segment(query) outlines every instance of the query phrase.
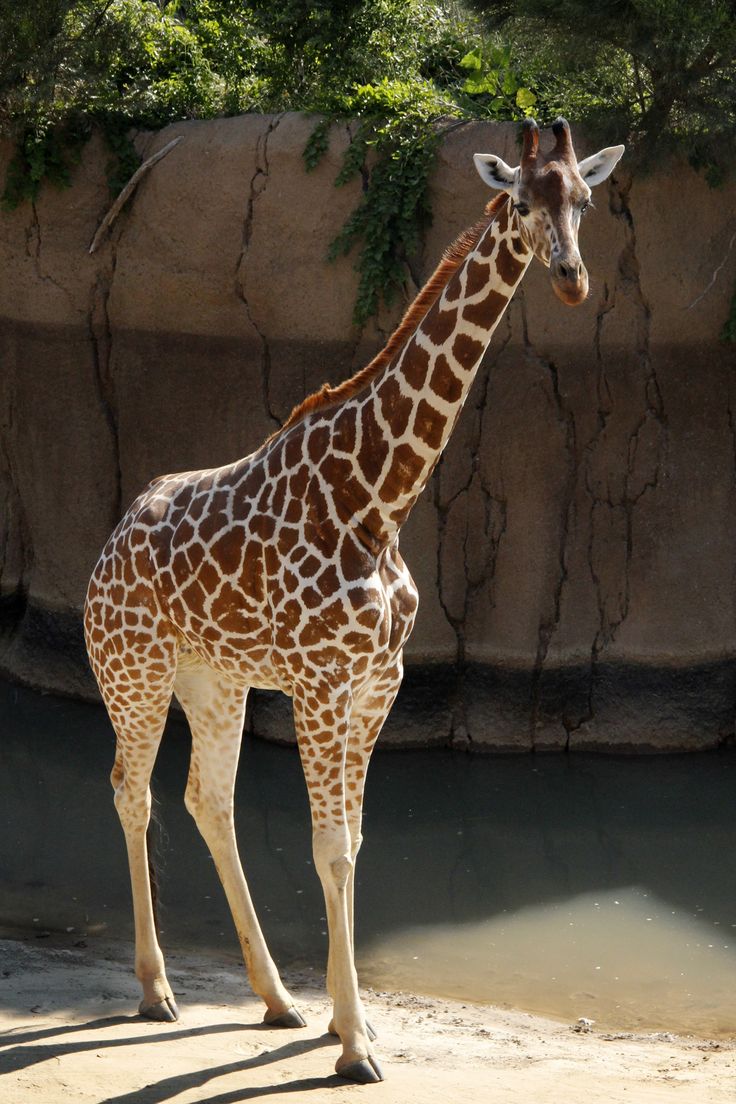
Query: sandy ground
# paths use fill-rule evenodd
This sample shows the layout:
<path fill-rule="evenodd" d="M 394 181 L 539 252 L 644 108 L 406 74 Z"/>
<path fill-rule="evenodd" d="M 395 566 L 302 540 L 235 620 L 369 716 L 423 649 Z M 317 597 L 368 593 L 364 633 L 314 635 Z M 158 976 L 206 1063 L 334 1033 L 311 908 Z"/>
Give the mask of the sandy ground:
<path fill-rule="evenodd" d="M 366 991 L 364 997 L 379 1038 L 376 1045 L 386 1079 L 381 1085 L 359 1086 L 347 1083 L 332 1073 L 339 1046 L 325 1031 L 329 1016 L 327 1000 L 305 974 L 286 976 L 309 1026 L 300 1030 L 272 1030 L 261 1025 L 262 1007 L 248 992 L 242 972 L 205 956 L 168 954 L 168 971 L 182 1012 L 179 1024 L 152 1024 L 133 1014 L 139 995 L 131 965 L 132 947 L 122 944 L 76 948 L 0 940 L 0 1098 L 3 1104 L 62 1104 L 70 1101 L 100 1104 L 231 1103 L 260 1099 L 316 1104 L 368 1100 L 375 1104 L 465 1104 L 487 1101 L 580 1104 L 674 1101 L 707 1104 L 736 1100 L 736 1042 L 678 1038 L 667 1034 L 636 1036 L 602 1034 L 516 1012 L 414 996 Z"/>

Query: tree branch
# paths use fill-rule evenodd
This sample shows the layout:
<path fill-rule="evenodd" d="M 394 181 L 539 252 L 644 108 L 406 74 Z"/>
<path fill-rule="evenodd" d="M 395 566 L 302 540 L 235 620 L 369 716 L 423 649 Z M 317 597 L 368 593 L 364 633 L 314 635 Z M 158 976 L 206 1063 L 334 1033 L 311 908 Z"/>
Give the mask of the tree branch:
<path fill-rule="evenodd" d="M 693 308 L 701 301 L 714 285 L 720 272 L 724 266 L 736 241 L 736 231 L 734 231 L 726 251 L 719 265 L 716 267 L 708 284 L 702 292 L 684 309 L 689 310 Z"/>
<path fill-rule="evenodd" d="M 156 163 L 169 153 L 181 140 L 181 136 L 178 136 L 142 163 L 119 194 L 100 224 L 89 247 L 89 254 L 95 253 L 104 235 L 134 191 L 141 179 L 150 169 Z"/>

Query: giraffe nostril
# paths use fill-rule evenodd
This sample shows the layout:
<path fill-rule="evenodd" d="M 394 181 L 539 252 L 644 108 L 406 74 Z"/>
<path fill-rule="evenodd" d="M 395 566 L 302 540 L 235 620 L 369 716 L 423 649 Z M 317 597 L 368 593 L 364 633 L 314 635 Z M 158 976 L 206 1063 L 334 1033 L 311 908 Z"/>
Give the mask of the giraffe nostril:
<path fill-rule="evenodd" d="M 582 262 L 567 262 L 562 260 L 558 260 L 555 266 L 555 274 L 558 279 L 567 280 L 578 283 L 583 277 L 583 267 Z"/>

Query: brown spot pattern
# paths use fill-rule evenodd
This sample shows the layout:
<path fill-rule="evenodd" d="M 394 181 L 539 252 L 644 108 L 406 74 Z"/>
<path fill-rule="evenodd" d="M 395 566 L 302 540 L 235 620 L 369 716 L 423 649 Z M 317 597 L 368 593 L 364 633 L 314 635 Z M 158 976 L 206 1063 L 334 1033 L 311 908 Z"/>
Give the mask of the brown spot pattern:
<path fill-rule="evenodd" d="M 490 328 L 502 314 L 508 302 L 508 297 L 502 293 L 491 289 L 484 300 L 474 304 L 467 304 L 463 311 L 463 319 L 481 328 Z"/>
<path fill-rule="evenodd" d="M 486 263 L 482 263 L 470 258 L 467 268 L 466 293 L 466 298 L 473 298 L 487 287 L 491 278 L 490 266 Z"/>
<path fill-rule="evenodd" d="M 456 403 L 462 395 L 463 386 L 462 381 L 457 377 L 444 354 L 440 354 L 437 358 L 430 381 L 430 388 L 447 403 Z"/>
<path fill-rule="evenodd" d="M 424 385 L 429 365 L 429 353 L 423 348 L 412 342 L 401 362 L 402 374 L 413 389 L 419 391 Z"/>
<path fill-rule="evenodd" d="M 414 403 L 410 397 L 403 395 L 398 380 L 393 376 L 389 376 L 380 386 L 377 391 L 377 395 L 380 402 L 382 415 L 396 437 L 401 436 L 406 428 L 413 409 Z"/>
<path fill-rule="evenodd" d="M 482 343 L 472 338 L 465 334 L 458 334 L 454 341 L 452 352 L 455 359 L 465 370 L 469 370 L 481 356 L 484 350 Z"/>
<path fill-rule="evenodd" d="M 442 443 L 443 432 L 448 419 L 423 398 L 417 408 L 413 427 L 415 435 L 424 441 L 430 448 L 439 449 Z"/>
<path fill-rule="evenodd" d="M 361 410 L 361 441 L 360 448 L 357 454 L 357 461 L 361 471 L 369 483 L 374 483 L 381 471 L 388 455 L 389 445 L 370 405 L 366 405 Z"/>
<path fill-rule="evenodd" d="M 516 258 L 509 249 L 506 241 L 502 240 L 500 244 L 496 260 L 496 264 L 497 270 L 502 280 L 510 286 L 514 285 L 518 279 L 524 267 L 523 263 Z"/>

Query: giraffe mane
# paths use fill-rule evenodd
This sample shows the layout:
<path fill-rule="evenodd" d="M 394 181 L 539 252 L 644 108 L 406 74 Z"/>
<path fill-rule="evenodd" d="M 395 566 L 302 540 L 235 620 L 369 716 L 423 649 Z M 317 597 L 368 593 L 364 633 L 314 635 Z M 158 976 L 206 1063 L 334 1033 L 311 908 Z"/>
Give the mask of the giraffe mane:
<path fill-rule="evenodd" d="M 295 406 L 283 425 L 268 438 L 268 443 L 314 412 L 328 408 L 351 398 L 369 384 L 400 352 L 423 318 L 434 304 L 449 281 L 496 216 L 508 197 L 507 193 L 503 192 L 488 203 L 483 216 L 476 224 L 463 232 L 446 250 L 437 268 L 406 310 L 398 326 L 391 335 L 386 344 L 368 363 L 351 377 L 335 386 L 326 383 Z"/>

